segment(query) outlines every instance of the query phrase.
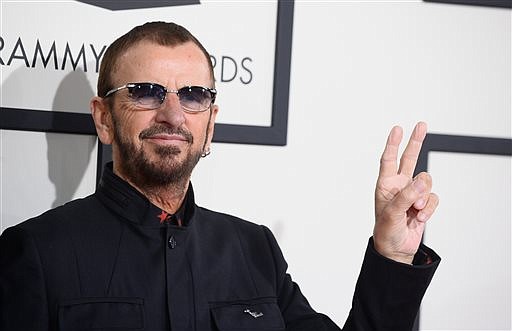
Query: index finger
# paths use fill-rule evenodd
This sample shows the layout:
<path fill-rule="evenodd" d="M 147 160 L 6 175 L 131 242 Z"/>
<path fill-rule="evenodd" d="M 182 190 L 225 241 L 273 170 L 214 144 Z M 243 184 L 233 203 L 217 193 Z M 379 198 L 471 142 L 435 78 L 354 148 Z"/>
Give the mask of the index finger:
<path fill-rule="evenodd" d="M 403 134 L 403 129 L 399 126 L 394 126 L 391 131 L 387 139 L 386 146 L 383 152 L 380 160 L 380 164 L 379 177 L 387 177 L 396 175 L 398 166 L 397 165 L 398 150 Z"/>
<path fill-rule="evenodd" d="M 422 145 L 426 135 L 427 130 L 427 126 L 425 122 L 418 122 L 415 127 L 412 133 L 408 143 L 401 157 L 400 162 L 398 173 L 406 175 L 412 177 L 414 172 Z"/>

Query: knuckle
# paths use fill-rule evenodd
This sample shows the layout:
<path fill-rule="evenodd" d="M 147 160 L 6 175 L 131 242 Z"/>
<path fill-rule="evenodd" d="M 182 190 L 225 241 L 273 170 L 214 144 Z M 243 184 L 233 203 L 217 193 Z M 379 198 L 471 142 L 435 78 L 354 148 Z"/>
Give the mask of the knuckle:
<path fill-rule="evenodd" d="M 432 178 L 430 174 L 426 172 L 423 174 L 425 174 L 424 177 L 425 175 L 425 180 L 429 183 L 430 187 L 432 184 Z"/>
<path fill-rule="evenodd" d="M 427 186 L 428 190 L 430 190 L 432 186 L 432 179 L 431 175 L 427 172 L 425 172 L 423 171 L 416 175 L 415 179 L 419 179 L 423 181 Z"/>
<path fill-rule="evenodd" d="M 419 173 L 418 173 L 415 178 L 420 178 L 424 180 L 430 180 L 432 179 L 430 174 L 428 172 L 424 171 L 423 171 Z"/>
<path fill-rule="evenodd" d="M 431 193 L 429 197 L 429 199 L 428 204 L 426 208 L 429 212 L 429 213 L 433 213 L 434 211 L 437 207 L 439 203 L 439 200 L 437 195 L 433 193 Z"/>
<path fill-rule="evenodd" d="M 413 160 L 413 158 L 406 154 L 403 154 L 400 159 L 401 163 L 407 162 L 411 160 Z"/>
<path fill-rule="evenodd" d="M 433 193 L 431 193 L 432 198 L 434 199 L 435 206 L 436 208 L 439 204 L 440 200 L 437 194 Z"/>

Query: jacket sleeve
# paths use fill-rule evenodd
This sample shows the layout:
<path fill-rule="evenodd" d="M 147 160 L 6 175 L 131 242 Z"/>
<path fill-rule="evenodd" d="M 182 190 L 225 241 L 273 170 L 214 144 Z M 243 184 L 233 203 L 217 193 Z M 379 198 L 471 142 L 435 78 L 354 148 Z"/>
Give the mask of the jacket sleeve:
<path fill-rule="evenodd" d="M 351 311 L 343 328 L 344 331 L 371 331 L 375 330 L 410 331 L 413 326 L 421 300 L 428 286 L 440 259 L 432 250 L 422 245 L 419 250 L 426 252 L 433 260 L 429 265 L 411 266 L 390 260 L 377 253 L 373 247 L 373 241 L 370 239 L 354 294 Z M 278 301 L 286 326 L 286 331 L 340 331 L 339 327 L 328 317 L 313 310 L 297 285 L 286 272 L 287 264 L 275 239 L 270 231 L 265 227 L 266 234 L 272 248 L 277 274 Z"/>
<path fill-rule="evenodd" d="M 419 265 L 408 265 L 388 259 L 380 255 L 374 248 L 372 238 L 370 238 L 354 294 L 350 313 L 343 330 L 373 330 L 406 331 L 412 330 L 421 301 L 440 262 L 440 257 L 431 249 L 421 244 L 414 260 L 422 262 L 424 256 L 428 256 L 427 263 Z"/>
<path fill-rule="evenodd" d="M 5 230 L 0 237 L 0 330 L 7 331 L 29 330 L 34 331 L 48 331 L 48 311 L 45 286 L 40 258 L 33 238 L 27 233 L 18 227 L 13 227 Z"/>

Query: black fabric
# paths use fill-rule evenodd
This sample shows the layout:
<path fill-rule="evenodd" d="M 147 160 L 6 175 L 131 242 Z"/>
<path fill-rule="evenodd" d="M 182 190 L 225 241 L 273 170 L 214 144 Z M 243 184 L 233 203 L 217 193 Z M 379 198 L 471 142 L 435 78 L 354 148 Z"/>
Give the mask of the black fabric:
<path fill-rule="evenodd" d="M 59 330 L 71 331 L 90 330 L 144 330 L 143 317 L 143 300 L 138 298 L 121 298 L 107 297 L 105 298 L 92 298 L 73 300 L 61 303 L 59 306 L 58 321 L 59 319 Z"/>
<path fill-rule="evenodd" d="M 427 288 L 440 260 L 439 256 L 428 247 L 421 245 L 419 250 L 422 254 L 427 254 L 435 262 L 421 265 L 408 265 L 391 260 L 381 256 L 373 247 L 373 242 L 371 238 L 368 247 L 357 283 L 349 317 L 344 328 L 348 330 L 411 330 L 424 293 Z M 395 295 L 402 292 L 404 295 Z"/>
<path fill-rule="evenodd" d="M 260 331 L 269 330 L 285 330 L 284 320 L 275 298 L 262 298 L 257 300 L 247 300 L 225 303 L 221 305 L 217 304 L 211 307 L 211 311 L 215 326 L 220 330 L 256 330 Z"/>
<path fill-rule="evenodd" d="M 287 265 L 270 229 L 230 216 L 195 206 L 192 187 L 188 190 L 185 209 L 186 228 L 148 220 L 149 201 L 107 168 L 97 192 L 91 196 L 71 202 L 4 231 L 0 237 L 0 331 L 63 331 L 80 325 L 81 330 L 198 330 L 289 330 L 297 331 L 340 330 L 329 318 L 314 311 L 286 271 Z M 434 259 L 430 265 L 410 266 L 385 259 L 376 253 L 370 240 L 357 285 L 351 312 L 343 330 L 410 330 L 422 297 L 439 262 L 439 257 L 425 246 L 421 248 Z"/>

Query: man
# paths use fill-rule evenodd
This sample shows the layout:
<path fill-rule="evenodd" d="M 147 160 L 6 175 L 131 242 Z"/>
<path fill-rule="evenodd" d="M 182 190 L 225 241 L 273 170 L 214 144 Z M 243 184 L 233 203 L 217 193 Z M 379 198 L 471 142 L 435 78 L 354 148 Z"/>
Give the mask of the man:
<path fill-rule="evenodd" d="M 91 100 L 91 110 L 99 138 L 105 144 L 112 144 L 113 163 L 107 165 L 97 191 L 89 197 L 71 202 L 6 230 L 0 238 L 0 330 L 6 330 L 287 330 L 340 330 L 329 318 L 314 311 L 286 272 L 287 265 L 273 236 L 267 228 L 196 206 L 190 179 L 192 171 L 199 159 L 209 153 L 218 106 L 214 104 L 216 95 L 212 65 L 208 54 L 201 44 L 183 27 L 170 23 L 155 22 L 136 27 L 113 43 L 104 54 L 98 81 L 98 96 Z M 369 243 L 344 330 L 411 330 L 421 299 L 439 262 L 439 257 L 420 243 L 425 223 L 437 207 L 438 197 L 431 192 L 431 180 L 428 174 L 412 175 L 426 130 L 425 123 L 418 123 L 398 165 L 397 152 L 402 136 L 401 128 L 393 127 L 382 157 L 375 197 L 376 224 L 373 237 Z"/>

